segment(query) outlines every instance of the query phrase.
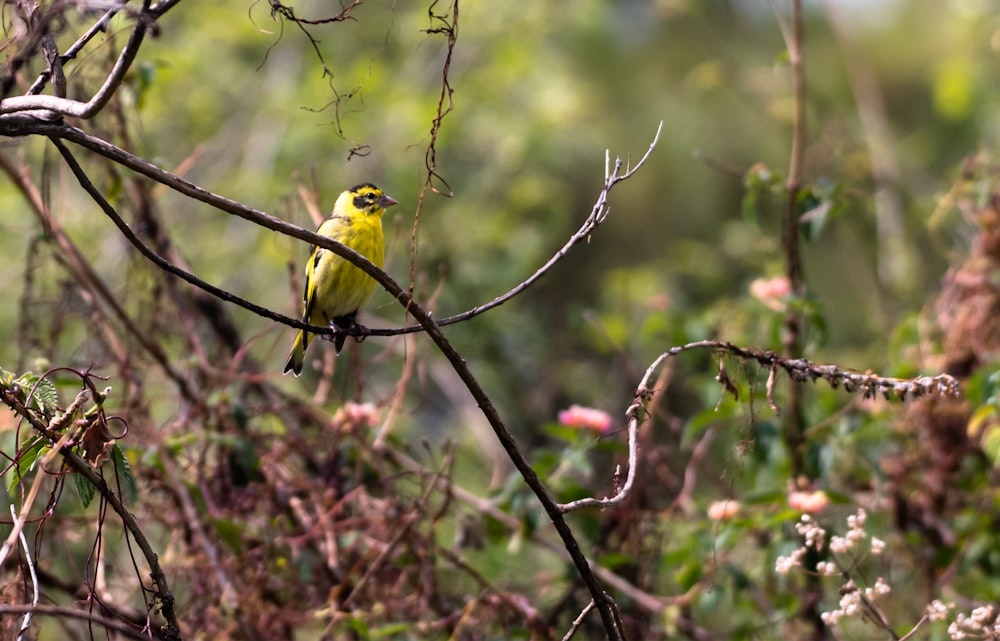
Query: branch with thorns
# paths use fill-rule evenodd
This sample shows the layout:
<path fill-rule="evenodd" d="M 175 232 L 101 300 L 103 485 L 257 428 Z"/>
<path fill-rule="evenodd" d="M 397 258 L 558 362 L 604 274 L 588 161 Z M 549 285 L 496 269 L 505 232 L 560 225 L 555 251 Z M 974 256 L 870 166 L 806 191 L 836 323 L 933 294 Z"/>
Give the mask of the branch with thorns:
<path fill-rule="evenodd" d="M 601 499 L 586 497 L 558 506 L 563 513 L 584 507 L 606 508 L 620 503 L 626 499 L 634 483 L 637 463 L 637 437 L 639 425 L 649 414 L 647 405 L 655 392 L 651 385 L 655 373 L 665 361 L 681 353 L 698 349 L 714 349 L 719 356 L 716 380 L 736 399 L 740 398 L 738 388 L 729 376 L 724 359 L 726 355 L 755 362 L 769 370 L 766 386 L 767 401 L 776 414 L 781 412 L 773 397 L 778 372 L 782 371 L 795 383 L 824 380 L 834 389 L 841 387 L 849 393 L 860 393 L 863 399 L 872 399 L 881 396 L 888 400 L 892 398 L 903 400 L 932 395 L 960 397 L 960 385 L 958 380 L 947 374 L 942 374 L 905 379 L 880 376 L 871 372 L 860 373 L 832 364 L 817 364 L 803 358 L 787 358 L 773 351 L 744 348 L 725 341 L 705 340 L 674 347 L 663 353 L 649 365 L 636 389 L 633 402 L 626 411 L 628 438 L 628 468 L 625 481 L 611 497 Z"/>

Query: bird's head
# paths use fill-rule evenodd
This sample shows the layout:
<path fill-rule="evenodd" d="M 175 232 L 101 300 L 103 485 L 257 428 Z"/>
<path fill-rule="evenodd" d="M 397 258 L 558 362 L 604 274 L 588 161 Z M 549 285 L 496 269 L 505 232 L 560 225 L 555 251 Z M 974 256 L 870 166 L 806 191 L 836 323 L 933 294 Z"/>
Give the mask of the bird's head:
<path fill-rule="evenodd" d="M 397 204 L 399 202 L 387 195 L 378 187 L 370 183 L 361 183 L 348 190 L 348 192 L 352 198 L 354 207 L 370 215 L 382 215 L 387 207 Z"/>

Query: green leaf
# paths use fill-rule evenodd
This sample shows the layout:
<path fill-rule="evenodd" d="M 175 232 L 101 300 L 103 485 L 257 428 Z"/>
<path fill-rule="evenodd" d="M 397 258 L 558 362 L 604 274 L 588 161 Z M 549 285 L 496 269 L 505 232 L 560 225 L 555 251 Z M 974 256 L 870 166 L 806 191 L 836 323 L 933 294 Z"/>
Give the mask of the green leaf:
<path fill-rule="evenodd" d="M 345 620 L 350 630 L 355 633 L 361 638 L 369 638 L 369 629 L 365 621 L 360 617 L 355 616 Z"/>
<path fill-rule="evenodd" d="M 741 202 L 741 215 L 743 220 L 748 223 L 755 226 L 759 225 L 759 193 L 757 189 L 747 189 Z"/>
<path fill-rule="evenodd" d="M 112 460 L 120 479 L 124 482 L 124 488 L 128 495 L 128 501 L 135 502 L 138 497 L 137 485 L 128 460 L 124 452 L 117 443 L 113 445 L 112 454 Z"/>
<path fill-rule="evenodd" d="M 83 508 L 87 508 L 94 497 L 95 493 L 95 489 L 92 483 L 83 474 L 77 473 L 73 473 L 72 476 L 76 490 L 81 500 Z"/>
<path fill-rule="evenodd" d="M 753 585 L 753 582 L 744 570 L 736 564 L 730 563 L 724 563 L 722 567 L 730 576 L 732 580 L 734 590 L 739 591 L 745 590 Z"/>
<path fill-rule="evenodd" d="M 30 372 L 25 372 L 14 382 L 22 388 L 22 394 L 26 394 L 34 388 L 29 407 L 38 411 L 48 418 L 53 417 L 58 407 L 58 396 L 55 385 L 48 379 L 42 379 Z"/>
<path fill-rule="evenodd" d="M 413 626 L 411 623 L 405 622 L 399 622 L 382 625 L 371 630 L 370 637 L 373 639 L 381 639 L 399 635 L 412 630 Z"/>
<path fill-rule="evenodd" d="M 47 442 L 39 436 L 35 441 L 25 448 L 20 454 L 17 459 L 17 465 L 10 473 L 7 484 L 7 492 L 10 497 L 14 496 L 16 486 L 27 474 L 33 467 L 38 459 L 46 452 L 50 449 Z"/>
<path fill-rule="evenodd" d="M 54 383 L 47 378 L 39 380 L 33 396 L 34 403 L 40 412 L 47 417 L 53 417 L 58 407 L 59 402 L 57 391 Z"/>
<path fill-rule="evenodd" d="M 579 444 L 584 436 L 583 432 L 586 431 L 578 427 L 573 427 L 567 426 L 557 423 L 547 423 L 541 427 L 541 431 L 547 435 L 554 438 L 570 444 Z M 593 434 L 587 434 L 592 438 Z"/>

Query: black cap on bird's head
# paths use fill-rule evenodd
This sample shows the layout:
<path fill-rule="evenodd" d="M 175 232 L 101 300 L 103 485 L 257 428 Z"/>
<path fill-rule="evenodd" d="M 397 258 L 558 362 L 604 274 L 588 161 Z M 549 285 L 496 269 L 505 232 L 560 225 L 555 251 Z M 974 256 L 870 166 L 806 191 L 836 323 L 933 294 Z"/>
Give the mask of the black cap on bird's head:
<path fill-rule="evenodd" d="M 365 182 L 354 186 L 349 191 L 354 197 L 354 206 L 363 210 L 372 208 L 373 205 L 380 209 L 384 209 L 393 205 L 398 204 L 398 201 L 384 193 L 380 188 L 369 182 Z"/>

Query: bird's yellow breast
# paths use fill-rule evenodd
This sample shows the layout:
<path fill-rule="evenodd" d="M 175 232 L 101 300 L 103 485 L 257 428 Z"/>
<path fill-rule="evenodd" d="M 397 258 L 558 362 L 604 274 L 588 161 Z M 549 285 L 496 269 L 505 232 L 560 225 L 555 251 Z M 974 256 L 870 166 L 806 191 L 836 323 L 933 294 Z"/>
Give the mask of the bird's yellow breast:
<path fill-rule="evenodd" d="M 372 294 L 376 284 L 374 280 L 346 259 L 324 249 L 315 247 L 309 261 L 307 279 L 315 291 L 306 292 L 306 299 L 312 298 L 314 302 L 309 322 L 318 325 L 326 325 L 334 318 L 352 313 L 362 306 Z M 358 211 L 340 214 L 338 206 L 331 217 L 324 221 L 318 230 L 319 234 L 329 237 L 353 249 L 381 268 L 384 262 L 384 239 L 381 215 Z"/>

